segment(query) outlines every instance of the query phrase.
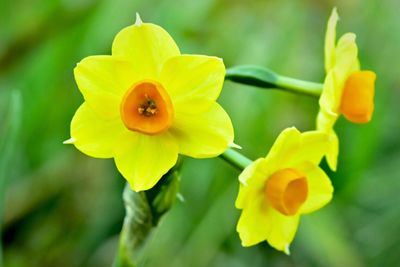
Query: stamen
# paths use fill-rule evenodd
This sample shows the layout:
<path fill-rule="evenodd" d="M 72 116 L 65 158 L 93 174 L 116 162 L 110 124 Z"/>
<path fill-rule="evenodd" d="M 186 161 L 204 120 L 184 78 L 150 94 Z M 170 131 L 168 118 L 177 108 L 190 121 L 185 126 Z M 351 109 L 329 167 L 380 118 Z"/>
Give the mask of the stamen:
<path fill-rule="evenodd" d="M 160 133 L 168 129 L 172 123 L 173 115 L 173 110 L 172 103 L 167 92 L 165 90 L 162 85 L 155 81 L 149 80 L 144 80 L 135 84 L 128 90 L 121 103 L 121 118 L 127 128 L 130 130 L 152 135 Z"/>
<path fill-rule="evenodd" d="M 152 99 L 146 94 L 145 97 L 146 99 L 144 103 L 138 107 L 138 110 L 139 114 L 149 117 L 155 115 L 157 112 L 157 107 L 156 102 Z"/>

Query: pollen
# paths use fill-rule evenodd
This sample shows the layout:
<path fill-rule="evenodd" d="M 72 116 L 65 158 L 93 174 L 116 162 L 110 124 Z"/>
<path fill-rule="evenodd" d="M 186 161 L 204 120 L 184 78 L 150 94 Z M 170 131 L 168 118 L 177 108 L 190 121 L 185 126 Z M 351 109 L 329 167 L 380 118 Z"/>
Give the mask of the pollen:
<path fill-rule="evenodd" d="M 306 201 L 308 194 L 308 187 L 307 178 L 300 171 L 293 169 L 288 168 L 276 172 L 270 176 L 265 185 L 265 195 L 268 202 L 270 202 L 271 206 L 284 215 L 289 216 L 295 215 L 298 211 L 302 204 Z"/>
<path fill-rule="evenodd" d="M 345 84 L 342 95 L 340 110 L 344 117 L 350 121 L 356 123 L 366 123 L 371 120 L 374 108 L 374 100 L 375 86 L 376 74 L 371 71 L 356 71 L 349 76 Z"/>
<path fill-rule="evenodd" d="M 155 115 L 157 112 L 157 107 L 155 101 L 151 99 L 147 94 L 146 96 L 146 100 L 142 105 L 138 107 L 138 110 L 139 114 L 149 117 Z"/>
<path fill-rule="evenodd" d="M 149 80 L 143 80 L 133 85 L 126 93 L 121 103 L 120 114 L 125 126 L 130 130 L 152 135 L 158 134 L 167 130 L 171 126 L 173 118 L 173 107 L 169 95 L 161 84 L 155 81 Z"/>

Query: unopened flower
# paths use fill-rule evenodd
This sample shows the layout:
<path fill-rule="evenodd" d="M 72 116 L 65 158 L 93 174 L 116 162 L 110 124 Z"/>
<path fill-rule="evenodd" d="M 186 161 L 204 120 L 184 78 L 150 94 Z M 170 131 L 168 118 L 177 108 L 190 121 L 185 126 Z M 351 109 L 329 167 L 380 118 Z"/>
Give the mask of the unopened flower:
<path fill-rule="evenodd" d="M 289 246 L 293 239 L 298 227 L 300 215 L 316 211 L 328 203 L 332 199 L 333 188 L 329 179 L 322 169 L 318 165 L 325 152 L 328 141 L 327 135 L 323 132 L 315 131 L 300 133 L 296 128 L 288 128 L 282 132 L 265 158 L 258 159 L 249 165 L 239 176 L 240 184 L 239 193 L 236 202 L 236 207 L 243 210 L 242 211 L 237 227 L 243 246 L 249 246 L 254 245 L 265 240 L 274 248 L 289 254 Z"/>
<path fill-rule="evenodd" d="M 329 166 L 332 170 L 336 170 L 338 153 L 338 138 L 333 128 L 334 125 L 339 116 L 342 115 L 351 122 L 358 123 L 365 123 L 370 122 L 374 108 L 374 95 L 376 74 L 371 71 L 361 71 L 358 56 L 358 49 L 355 41 L 356 37 L 354 33 L 345 33 L 336 44 L 336 26 L 338 19 L 338 15 L 335 7 L 328 22 L 325 43 L 325 64 L 326 76 L 322 93 L 319 101 L 320 109 L 317 119 L 317 129 L 325 131 L 330 137 L 330 145 L 326 155 Z"/>
<path fill-rule="evenodd" d="M 112 47 L 112 55 L 93 56 L 83 59 L 74 70 L 75 79 L 85 101 L 77 110 L 71 122 L 71 139 L 66 143 L 72 143 L 81 151 L 90 156 L 100 158 L 114 158 L 118 170 L 128 181 L 132 189 L 136 191 L 150 189 L 176 163 L 178 154 L 199 158 L 213 157 L 222 153 L 233 140 L 233 129 L 230 118 L 224 110 L 216 101 L 221 91 L 224 79 L 225 69 L 223 62 L 220 58 L 197 55 L 182 55 L 174 41 L 166 31 L 157 25 L 142 22 L 138 16 L 135 24 L 125 28 L 116 35 Z"/>

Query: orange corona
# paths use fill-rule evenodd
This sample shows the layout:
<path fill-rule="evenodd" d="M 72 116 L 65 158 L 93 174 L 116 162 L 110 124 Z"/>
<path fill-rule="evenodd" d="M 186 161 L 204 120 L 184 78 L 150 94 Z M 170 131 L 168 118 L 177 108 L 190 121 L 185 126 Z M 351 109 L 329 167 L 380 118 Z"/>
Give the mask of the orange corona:
<path fill-rule="evenodd" d="M 168 94 L 161 84 L 155 81 L 149 80 L 143 80 L 133 85 L 127 92 L 123 98 L 120 109 L 122 121 L 129 130 L 136 131 L 146 134 L 153 135 L 166 131 L 171 126 L 173 118 L 173 106 Z"/>
<path fill-rule="evenodd" d="M 268 200 L 275 209 L 281 213 L 288 216 L 295 215 L 303 203 L 306 201 L 308 193 L 308 185 L 306 177 L 301 173 L 294 169 L 283 169 L 272 174 L 266 182 L 265 191 L 266 196 Z"/>
<path fill-rule="evenodd" d="M 376 77 L 375 73 L 371 71 L 356 71 L 349 76 L 345 84 L 342 95 L 340 110 L 344 117 L 350 121 L 356 123 L 368 123 L 371 119 L 374 108 L 374 93 L 375 89 L 374 85 Z"/>

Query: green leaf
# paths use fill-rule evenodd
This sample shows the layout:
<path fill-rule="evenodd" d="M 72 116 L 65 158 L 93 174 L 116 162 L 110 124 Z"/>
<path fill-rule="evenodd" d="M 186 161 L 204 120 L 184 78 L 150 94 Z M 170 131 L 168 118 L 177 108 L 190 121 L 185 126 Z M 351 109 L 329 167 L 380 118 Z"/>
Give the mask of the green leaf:
<path fill-rule="evenodd" d="M 7 179 L 10 175 L 13 164 L 11 164 L 15 155 L 16 148 L 18 141 L 18 136 L 20 131 L 21 119 L 21 114 L 22 104 L 21 95 L 19 91 L 13 91 L 11 92 L 9 109 L 8 109 L 4 131 L 4 133 L 0 140 L 0 183 L 0 224 L 2 223 L 3 217 L 3 204 L 5 192 L 5 188 L 7 185 Z M 0 233 L 0 266 L 2 266 L 2 256 L 1 235 L 1 231 Z"/>
<path fill-rule="evenodd" d="M 173 205 L 176 199 L 179 192 L 180 174 L 180 161 L 179 163 L 173 168 L 163 177 L 163 181 L 150 190 L 146 192 L 146 194 L 151 204 L 150 207 L 152 211 L 153 217 L 153 224 L 157 225 L 160 219 Z"/>
<path fill-rule="evenodd" d="M 163 215 L 170 209 L 176 200 L 179 188 L 181 161 L 177 161 L 179 162 L 166 174 L 162 178 L 155 187 L 147 191 L 137 192 L 131 190 L 129 184 L 126 184 L 123 194 L 123 198 L 126 211 L 122 230 L 120 235 L 119 250 L 114 266 L 117 267 L 130 267 L 137 266 L 138 261 L 147 242 L 150 238 L 152 231 L 158 224 Z"/>
<path fill-rule="evenodd" d="M 277 87 L 278 74 L 268 69 L 257 66 L 245 65 L 241 66 L 238 66 L 227 69 L 225 79 L 240 83 L 255 86 L 263 88 L 268 88 L 272 89 Z"/>

